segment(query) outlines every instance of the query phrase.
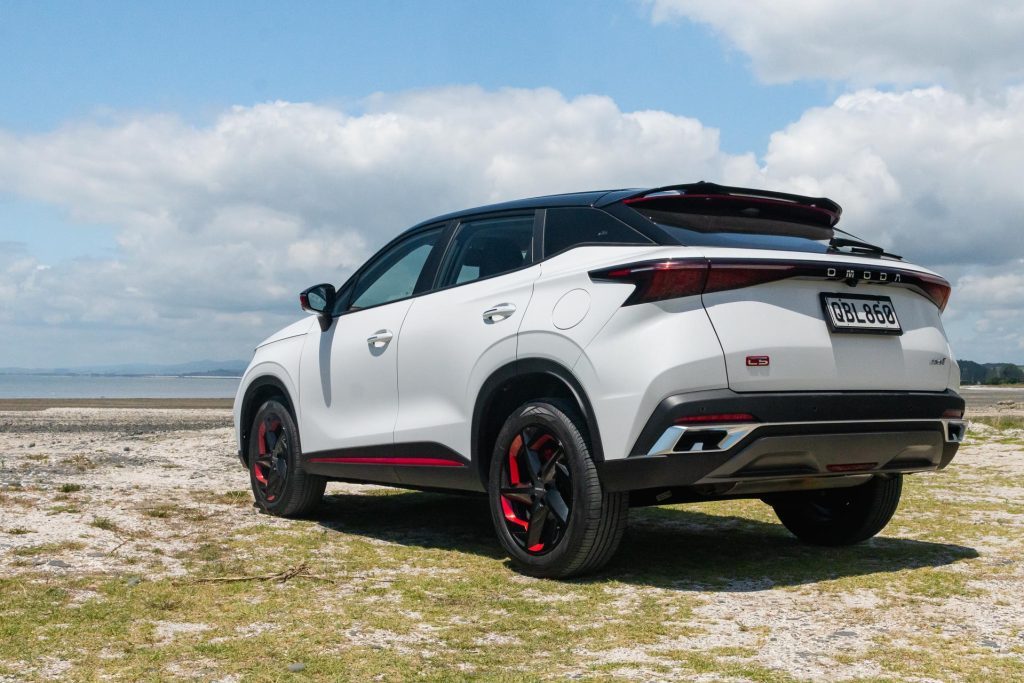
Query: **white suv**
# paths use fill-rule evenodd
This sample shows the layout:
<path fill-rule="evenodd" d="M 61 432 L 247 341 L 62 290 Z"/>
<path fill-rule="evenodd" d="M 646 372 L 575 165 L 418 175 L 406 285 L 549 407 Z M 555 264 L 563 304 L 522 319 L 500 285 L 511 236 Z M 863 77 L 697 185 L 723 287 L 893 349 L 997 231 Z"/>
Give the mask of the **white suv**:
<path fill-rule="evenodd" d="M 942 469 L 950 462 L 965 431 L 958 370 L 939 319 L 951 290 L 944 278 L 834 228 L 842 210 L 832 200 L 698 183 L 649 189 L 588 192 L 529 199 L 453 213 L 424 222 L 396 237 L 338 288 L 318 284 L 299 295 L 303 309 L 313 313 L 260 343 L 239 388 L 233 409 L 242 462 L 248 467 L 257 505 L 272 515 L 297 516 L 314 510 L 329 480 L 487 493 L 498 538 L 519 569 L 534 575 L 562 577 L 593 571 L 609 560 L 621 540 L 630 506 L 755 497 L 772 505 L 783 524 L 802 540 L 835 546 L 865 540 L 883 529 L 898 505 L 904 473 Z"/>

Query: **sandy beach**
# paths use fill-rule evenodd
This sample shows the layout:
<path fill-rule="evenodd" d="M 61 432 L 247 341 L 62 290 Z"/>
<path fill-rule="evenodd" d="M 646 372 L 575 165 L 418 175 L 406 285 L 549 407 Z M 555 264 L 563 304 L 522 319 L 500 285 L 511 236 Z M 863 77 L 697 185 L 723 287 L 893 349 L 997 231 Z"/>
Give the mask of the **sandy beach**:
<path fill-rule="evenodd" d="M 506 654 L 510 646 L 531 649 L 527 678 L 609 678 L 627 680 L 845 680 L 865 677 L 913 680 L 1024 680 L 1024 434 L 1021 402 L 999 397 L 972 409 L 971 437 L 947 472 L 910 477 L 898 515 L 880 537 L 854 549 L 817 549 L 799 545 L 783 531 L 765 505 L 751 501 L 634 510 L 620 557 L 598 578 L 564 583 L 528 579 L 509 570 L 493 538 L 484 503 L 476 499 L 332 483 L 321 516 L 292 522 L 261 515 L 252 506 L 246 473 L 237 462 L 227 401 L 6 401 L 0 404 L 0 552 L 5 600 L 0 680 L 274 680 L 290 674 L 302 679 L 515 678 L 524 671 Z"/>

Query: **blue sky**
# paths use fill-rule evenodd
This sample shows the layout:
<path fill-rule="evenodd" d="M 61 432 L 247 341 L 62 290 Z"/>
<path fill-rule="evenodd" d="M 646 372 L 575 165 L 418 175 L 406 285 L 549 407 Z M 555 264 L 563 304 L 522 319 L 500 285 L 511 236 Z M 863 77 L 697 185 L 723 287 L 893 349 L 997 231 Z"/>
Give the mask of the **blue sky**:
<path fill-rule="evenodd" d="M 0 29 L 0 124 L 18 131 L 45 130 L 66 121 L 127 111 L 175 111 L 192 120 L 204 120 L 227 106 L 275 100 L 353 103 L 376 91 L 391 92 L 453 84 L 477 84 L 485 88 L 551 86 L 569 97 L 596 92 L 610 96 L 625 110 L 650 108 L 683 113 L 722 130 L 723 148 L 729 151 L 764 150 L 768 133 L 797 118 L 809 106 L 829 103 L 829 88 L 822 83 L 759 85 L 742 54 L 727 51 L 709 30 L 688 22 L 654 25 L 641 2 L 539 2 L 501 3 L 461 2 L 235 2 L 106 2 L 2 2 Z"/>
<path fill-rule="evenodd" d="M 0 239 L 8 258 L 0 267 L 0 331 L 11 341 L 10 364 L 36 366 L 113 361 L 187 361 L 198 355 L 244 358 L 253 343 L 290 317 L 292 292 L 316 267 L 343 274 L 398 229 L 433 212 L 524 194 L 593 187 L 712 179 L 829 194 L 846 206 L 849 226 L 963 282 L 964 295 L 947 316 L 951 337 L 983 360 L 1024 359 L 1024 314 L 1012 301 L 1024 282 L 998 280 L 1024 270 L 1021 249 L 991 246 L 1010 234 L 1022 202 L 1018 191 L 988 202 L 981 216 L 973 199 L 993 190 L 1024 157 L 1017 132 L 1022 120 L 1020 14 L 987 16 L 970 3 L 945 0 L 942 14 L 917 1 L 896 13 L 884 3 L 755 2 L 694 0 L 549 3 L 12 2 L 0 0 Z M 256 245 L 254 223 L 290 237 L 291 269 L 275 263 L 261 280 L 263 302 L 239 311 L 236 299 L 179 293 L 171 300 L 176 274 L 217 293 L 228 287 L 211 255 Z M 47 283 L 79 278 L 100 284 L 84 305 L 70 294 L 46 312 L 23 303 Z M 147 317 L 132 330 L 133 348 L 112 352 L 102 334 L 126 299 L 146 307 Z M 436 197 L 436 207 L 410 201 L 382 212 L 372 199 L 390 176 L 403 183 L 411 197 Z M 444 142 L 467 135 L 484 141 L 485 159 L 449 154 Z M 194 334 L 215 319 L 241 324 L 238 333 L 197 343 Z M 522 153 L 541 141 L 553 157 L 533 160 Z M 945 153 L 944 134 L 961 127 L 960 146 Z M 306 259 L 322 241 L 333 262 Z M 410 134 L 425 129 L 432 137 L 420 146 Z M 168 249 L 180 251 L 181 263 L 165 263 Z M 361 148 L 356 133 L 379 143 Z M 980 235 L 964 225 L 981 219 Z M 298 176 L 309 181 L 283 191 Z"/>
<path fill-rule="evenodd" d="M 486 88 L 551 86 L 569 97 L 596 92 L 612 97 L 624 110 L 657 109 L 692 116 L 720 130 L 723 150 L 763 152 L 771 132 L 796 119 L 807 107 L 828 103 L 829 88 L 821 83 L 759 85 L 742 55 L 725 50 L 710 31 L 691 23 L 654 26 L 641 2 L 535 2 L 513 3 L 447 2 L 302 3 L 264 2 L 106 2 L 0 2 L 0 109 L 0 126 L 21 133 L 45 131 L 70 121 L 115 119 L 130 112 L 174 112 L 192 122 L 205 122 L 227 107 L 277 100 L 335 103 L 354 107 L 369 94 L 472 83 Z M 59 209 L 0 197 L 0 241 L 27 241 L 34 253 L 47 259 L 106 254 L 115 247 L 114 226 L 70 225 Z"/>

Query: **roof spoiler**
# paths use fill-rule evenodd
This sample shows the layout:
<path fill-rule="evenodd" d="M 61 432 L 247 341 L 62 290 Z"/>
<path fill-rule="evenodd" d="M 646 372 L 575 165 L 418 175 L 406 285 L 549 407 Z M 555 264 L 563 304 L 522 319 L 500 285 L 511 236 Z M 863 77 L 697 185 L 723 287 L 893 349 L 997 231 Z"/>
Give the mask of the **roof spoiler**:
<path fill-rule="evenodd" d="M 839 204 L 832 200 L 824 197 L 817 198 L 765 190 L 727 186 L 701 181 L 696 183 L 672 185 L 643 190 L 619 199 L 627 204 L 637 203 L 675 196 L 697 198 L 724 198 L 729 197 L 738 199 L 765 200 L 792 204 L 827 213 L 831 218 L 828 225 L 833 226 L 838 223 L 842 210 Z"/>

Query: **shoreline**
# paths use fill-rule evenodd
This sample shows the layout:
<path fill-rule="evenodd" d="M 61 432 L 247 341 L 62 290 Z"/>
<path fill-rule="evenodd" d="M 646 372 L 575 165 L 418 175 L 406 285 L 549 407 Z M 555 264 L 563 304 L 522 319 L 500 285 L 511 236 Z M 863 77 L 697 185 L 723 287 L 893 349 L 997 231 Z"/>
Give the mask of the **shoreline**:
<path fill-rule="evenodd" d="M 110 408 L 133 409 L 231 409 L 234 398 L 0 398 L 0 411 L 39 411 L 51 408 Z"/>

